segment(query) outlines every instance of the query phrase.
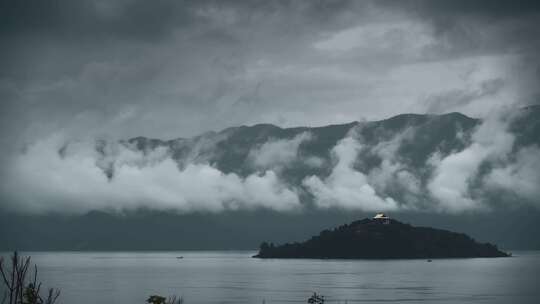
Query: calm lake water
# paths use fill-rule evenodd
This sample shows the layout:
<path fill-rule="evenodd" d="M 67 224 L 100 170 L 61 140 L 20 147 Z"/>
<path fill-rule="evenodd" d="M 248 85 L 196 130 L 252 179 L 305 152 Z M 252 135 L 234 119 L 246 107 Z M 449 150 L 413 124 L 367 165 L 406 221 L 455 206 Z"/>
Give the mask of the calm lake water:
<path fill-rule="evenodd" d="M 400 260 L 380 261 L 358 260 L 353 261 L 331 260 L 264 260 L 249 258 L 254 252 L 39 252 L 23 253 L 32 256 L 32 261 L 38 265 L 39 276 L 44 283 L 61 289 L 60 303 L 144 303 L 148 296 L 152 294 L 183 296 L 185 304 L 198 303 L 263 303 L 305 303 L 313 291 L 326 295 L 327 303 L 378 303 L 384 302 L 407 303 L 540 303 L 540 252 L 515 252 L 512 258 L 478 259 L 452 259 L 434 260 L 430 263 L 424 260 Z"/>

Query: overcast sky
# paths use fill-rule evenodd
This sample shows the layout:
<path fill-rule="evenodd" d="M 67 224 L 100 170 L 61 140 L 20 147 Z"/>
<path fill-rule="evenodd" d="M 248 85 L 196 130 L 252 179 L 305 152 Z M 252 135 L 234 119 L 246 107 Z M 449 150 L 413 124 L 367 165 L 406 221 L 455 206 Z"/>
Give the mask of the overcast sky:
<path fill-rule="evenodd" d="M 67 1 L 0 1 L 0 121 L 2 145 L 27 141 L 59 132 L 79 137 L 103 136 L 117 138 L 142 135 L 160 138 L 185 137 L 241 124 L 272 123 L 280 126 L 321 125 L 359 120 L 383 119 L 403 112 L 436 113 L 456 111 L 480 118 L 499 106 L 519 106 L 538 103 L 540 70 L 540 1 L 243 1 L 180 1 L 110 0 Z"/>
<path fill-rule="evenodd" d="M 426 192 L 439 210 L 455 212 L 480 209 L 484 200 L 470 193 L 471 183 L 487 160 L 502 160 L 482 181 L 482 188 L 518 192 L 534 204 L 538 203 L 539 159 L 537 146 L 513 151 L 515 136 L 507 132 L 507 123 L 494 119 L 496 110 L 540 103 L 540 1 L 401 0 L 397 1 L 230 1 L 92 0 L 0 1 L 0 199 L 15 209 L 42 210 L 84 210 L 148 206 L 192 210 L 205 209 L 219 211 L 235 201 L 235 208 L 262 206 L 286 211 L 300 207 L 299 186 L 284 183 L 279 167 L 296 159 L 300 143 L 311 139 L 310 133 L 278 142 L 270 141 L 250 152 L 254 157 L 255 172 L 245 178 L 234 173 L 226 174 L 209 163 L 193 162 L 181 169 L 167 151 L 139 152 L 115 145 L 116 139 L 144 136 L 166 139 L 191 136 L 232 126 L 271 123 L 284 127 L 321 125 L 383 119 L 402 113 L 443 113 L 456 111 L 486 120 L 472 135 L 472 144 L 447 156 L 434 153 L 427 164 L 434 168 L 428 180 L 420 181 L 389 148 L 380 153 L 385 162 L 378 169 L 360 173 L 353 165 L 363 144 L 352 137 L 339 142 L 331 151 L 336 161 L 329 176 L 312 176 L 302 179 L 302 189 L 312 194 L 319 206 L 359 207 L 363 210 L 396 210 L 405 203 L 385 193 L 388 187 L 402 181 L 415 201 Z M 109 153 L 99 152 L 95 139 L 105 139 L 111 146 Z M 116 169 L 113 178 L 104 174 L 104 164 Z"/>

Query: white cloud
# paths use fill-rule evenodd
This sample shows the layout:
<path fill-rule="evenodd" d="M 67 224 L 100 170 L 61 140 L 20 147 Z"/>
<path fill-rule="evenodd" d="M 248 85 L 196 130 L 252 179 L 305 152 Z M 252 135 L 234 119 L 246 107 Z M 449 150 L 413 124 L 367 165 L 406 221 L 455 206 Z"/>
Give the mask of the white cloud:
<path fill-rule="evenodd" d="M 362 147 L 353 137 L 347 137 L 342 140 L 333 148 L 332 152 L 335 157 L 337 162 L 330 175 L 323 180 L 316 176 L 312 176 L 306 177 L 303 181 L 303 185 L 314 195 L 317 206 L 325 208 L 332 207 L 338 207 L 348 209 L 356 209 L 370 211 L 393 210 L 397 208 L 397 204 L 393 199 L 388 197 L 384 198 L 378 196 L 375 190 L 369 183 L 366 175 L 361 172 L 355 170 L 353 166 L 359 151 Z"/>
<path fill-rule="evenodd" d="M 312 136 L 309 132 L 304 132 L 291 139 L 274 140 L 270 140 L 255 149 L 251 150 L 248 157 L 256 168 L 281 168 L 292 164 L 297 159 L 299 146 L 305 141 L 311 140 Z"/>
<path fill-rule="evenodd" d="M 524 198 L 540 206 L 540 149 L 536 146 L 530 146 L 519 150 L 516 154 L 515 161 L 500 167 L 495 168 L 485 179 L 485 183 L 488 188 L 499 189 L 513 193 L 519 197 Z"/>
<path fill-rule="evenodd" d="M 244 178 L 232 173 L 226 174 L 207 164 L 188 164 L 183 170 L 179 170 L 178 165 L 160 149 L 146 155 L 121 145 L 113 147 L 117 151 L 109 155 L 109 164 L 114 168 L 114 176 L 109 180 L 98 165 L 100 156 L 91 142 L 79 142 L 68 145 L 61 154 L 57 151 L 62 148 L 64 141 L 63 136 L 56 135 L 29 146 L 26 152 L 17 156 L 12 162 L 7 170 L 2 191 L 7 197 L 8 206 L 17 210 L 32 212 L 82 212 L 98 209 L 110 209 L 117 210 L 127 208 L 150 207 L 156 209 L 171 209 L 183 212 L 198 210 L 209 211 L 220 211 L 225 209 L 252 208 L 264 207 L 282 211 L 295 209 L 301 207 L 296 191 L 282 184 L 273 171 L 257 173 Z"/>
<path fill-rule="evenodd" d="M 434 167 L 434 174 L 427 187 L 431 194 L 437 201 L 441 210 L 452 212 L 457 212 L 472 209 L 480 209 L 486 207 L 482 203 L 481 198 L 474 198 L 469 188 L 471 182 L 477 175 L 481 164 L 485 161 L 503 161 L 511 151 L 514 141 L 514 136 L 507 131 L 507 122 L 502 121 L 499 113 L 494 113 L 488 116 L 472 135 L 472 143 L 462 151 L 443 157 L 437 152 L 431 157 L 430 162 Z"/>
<path fill-rule="evenodd" d="M 325 160 L 322 158 L 314 156 L 312 156 L 304 158 L 304 163 L 308 166 L 314 168 L 320 168 L 325 165 Z"/>
<path fill-rule="evenodd" d="M 415 133 L 415 128 L 408 128 L 387 141 L 380 142 L 375 146 L 370 148 L 371 152 L 379 156 L 382 160 L 380 165 L 370 171 L 368 175 L 370 182 L 379 193 L 387 193 L 392 190 L 399 190 L 400 194 L 400 201 L 407 204 L 411 208 L 420 201 L 419 196 L 423 193 L 422 184 L 419 178 L 403 163 L 399 160 L 398 150 L 404 140 L 409 138 Z"/>
<path fill-rule="evenodd" d="M 378 52 L 390 52 L 411 57 L 418 57 L 422 54 L 422 50 L 435 42 L 435 37 L 431 28 L 425 24 L 413 21 L 400 20 L 396 22 L 366 24 L 345 29 L 341 31 L 333 33 L 330 37 L 315 43 L 314 47 L 319 50 L 335 52 L 344 52 L 354 50 L 361 52 L 368 52 L 374 54 Z"/>
<path fill-rule="evenodd" d="M 425 177 L 426 168 L 412 168 L 400 157 L 399 150 L 402 142 L 418 131 L 413 128 L 406 129 L 391 139 L 372 146 L 361 145 L 355 134 L 350 134 L 333 147 L 331 160 L 298 156 L 300 143 L 313 138 L 309 133 L 303 133 L 289 140 L 272 140 L 252 150 L 248 159 L 255 164 L 252 174 L 244 177 L 234 173 L 224 174 L 205 159 L 215 151 L 215 140 L 220 140 L 220 136 L 196 142 L 188 140 L 182 144 L 192 144 L 194 152 L 186 157 L 181 164 L 171 158 L 171 151 L 165 146 L 141 151 L 131 145 L 110 141 L 66 141 L 64 136 L 57 134 L 34 143 L 12 158 L 2 171 L 0 193 L 6 208 L 29 212 L 66 212 L 77 213 L 91 210 L 148 208 L 174 210 L 182 212 L 267 208 L 282 211 L 302 209 L 297 187 L 301 187 L 314 198 L 315 205 L 321 208 L 333 207 L 369 211 L 416 209 L 425 207 L 432 211 L 453 212 L 487 209 L 490 205 L 486 198 L 497 191 L 510 193 L 528 203 L 537 204 L 540 196 L 540 148 L 533 146 L 523 147 L 514 153 L 514 135 L 507 130 L 510 119 L 503 120 L 496 113 L 489 116 L 471 135 L 471 144 L 464 149 L 445 156 L 436 151 L 427 162 L 433 169 L 431 176 Z M 303 178 L 301 185 L 289 185 L 280 179 L 280 169 L 292 165 L 307 165 L 317 168 L 332 160 L 334 166 L 327 177 L 314 175 Z M 355 170 L 355 163 L 366 151 L 383 159 L 378 166 L 367 172 Z M 459 132 L 459 137 L 466 141 L 468 137 Z"/>

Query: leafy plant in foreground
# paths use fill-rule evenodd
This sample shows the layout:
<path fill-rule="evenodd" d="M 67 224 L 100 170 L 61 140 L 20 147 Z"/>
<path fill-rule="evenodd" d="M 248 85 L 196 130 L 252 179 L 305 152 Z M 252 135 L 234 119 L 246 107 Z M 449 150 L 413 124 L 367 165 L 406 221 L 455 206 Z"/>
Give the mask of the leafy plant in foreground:
<path fill-rule="evenodd" d="M 0 274 L 2 277 L 2 282 L 6 289 L 4 294 L 0 303 L 5 304 L 54 304 L 60 295 L 60 290 L 51 288 L 43 295 L 41 293 L 41 287 L 42 283 L 37 281 L 37 266 L 34 265 L 33 277 L 28 278 L 28 271 L 30 267 L 30 257 L 22 258 L 15 251 L 9 260 L 12 267 L 8 270 L 4 263 L 4 259 L 0 256 Z"/>

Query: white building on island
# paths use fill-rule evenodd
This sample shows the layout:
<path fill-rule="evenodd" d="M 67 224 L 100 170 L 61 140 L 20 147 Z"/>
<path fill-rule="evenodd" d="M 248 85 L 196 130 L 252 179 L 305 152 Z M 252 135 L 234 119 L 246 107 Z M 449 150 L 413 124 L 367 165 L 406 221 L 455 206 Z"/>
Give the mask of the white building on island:
<path fill-rule="evenodd" d="M 377 213 L 373 218 L 373 220 L 379 221 L 384 224 L 390 224 L 390 218 L 386 215 L 383 213 Z"/>

